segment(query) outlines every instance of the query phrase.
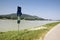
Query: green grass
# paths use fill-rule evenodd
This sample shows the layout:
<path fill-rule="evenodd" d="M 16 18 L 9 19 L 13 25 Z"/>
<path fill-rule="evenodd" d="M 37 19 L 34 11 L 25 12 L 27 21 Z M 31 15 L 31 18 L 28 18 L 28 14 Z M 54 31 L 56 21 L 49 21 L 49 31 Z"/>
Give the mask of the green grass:
<path fill-rule="evenodd" d="M 19 34 L 18 36 L 18 31 L 14 31 L 4 32 L 0 32 L 0 40 L 37 40 L 41 37 L 42 38 L 44 38 L 44 35 L 52 28 L 59 23 L 60 23 L 60 22 L 53 22 L 55 23 L 50 23 L 42 26 L 44 26 L 48 28 L 46 29 L 34 30 L 21 30 L 20 29 Z"/>
<path fill-rule="evenodd" d="M 49 30 L 55 26 L 60 23 L 60 22 L 52 22 L 54 23 L 50 23 L 42 26 L 48 27 L 46 28 Z"/>

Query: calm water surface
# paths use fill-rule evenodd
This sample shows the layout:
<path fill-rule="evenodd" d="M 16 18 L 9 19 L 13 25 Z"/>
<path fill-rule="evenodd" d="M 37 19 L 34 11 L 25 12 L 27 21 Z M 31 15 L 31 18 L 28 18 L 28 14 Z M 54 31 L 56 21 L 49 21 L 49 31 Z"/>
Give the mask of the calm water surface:
<path fill-rule="evenodd" d="M 7 31 L 18 30 L 17 20 L 0 20 L 0 32 L 2 32 Z M 49 23 L 54 22 L 58 22 L 56 21 L 31 21 L 21 20 L 21 23 L 19 25 L 19 29 L 21 30 L 31 28 L 36 27 Z"/>

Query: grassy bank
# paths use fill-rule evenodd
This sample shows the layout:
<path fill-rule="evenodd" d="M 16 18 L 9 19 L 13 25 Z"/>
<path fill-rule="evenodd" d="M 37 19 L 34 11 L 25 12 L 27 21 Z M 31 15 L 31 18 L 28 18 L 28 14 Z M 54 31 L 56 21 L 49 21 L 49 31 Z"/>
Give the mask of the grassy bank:
<path fill-rule="evenodd" d="M 56 25 L 60 23 L 60 22 L 53 22 L 55 23 L 50 23 L 42 26 L 47 27 L 47 29 L 34 30 L 20 30 L 18 35 L 18 31 L 14 31 L 4 32 L 0 32 L 0 40 L 36 40 L 41 39 L 42 40 L 43 37 L 44 39 L 44 35 L 52 28 Z"/>

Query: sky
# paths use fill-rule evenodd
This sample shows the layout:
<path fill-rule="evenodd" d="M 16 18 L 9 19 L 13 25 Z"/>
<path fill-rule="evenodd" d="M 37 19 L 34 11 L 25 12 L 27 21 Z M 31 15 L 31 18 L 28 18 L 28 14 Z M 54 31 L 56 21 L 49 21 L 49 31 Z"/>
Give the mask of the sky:
<path fill-rule="evenodd" d="M 27 14 L 31 15 L 36 16 L 47 19 L 51 19 L 56 20 L 54 19 L 59 20 L 60 20 L 60 0 L 0 0 L 0 15 L 4 15 L 14 13 L 18 12 L 17 11 L 17 6 L 20 6 L 22 8 L 22 12 L 23 14 Z"/>

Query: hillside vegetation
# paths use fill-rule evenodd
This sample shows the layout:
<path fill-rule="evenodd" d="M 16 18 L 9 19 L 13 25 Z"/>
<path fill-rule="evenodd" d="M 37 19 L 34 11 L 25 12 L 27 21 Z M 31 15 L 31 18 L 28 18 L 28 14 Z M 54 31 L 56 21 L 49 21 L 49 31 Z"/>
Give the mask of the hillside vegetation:
<path fill-rule="evenodd" d="M 28 14 L 23 14 L 21 17 L 21 19 L 28 20 L 45 20 L 42 18 L 40 18 L 36 16 L 26 15 Z M 15 13 L 11 13 L 13 14 L 4 15 L 0 15 L 0 19 L 17 19 L 17 14 Z"/>

